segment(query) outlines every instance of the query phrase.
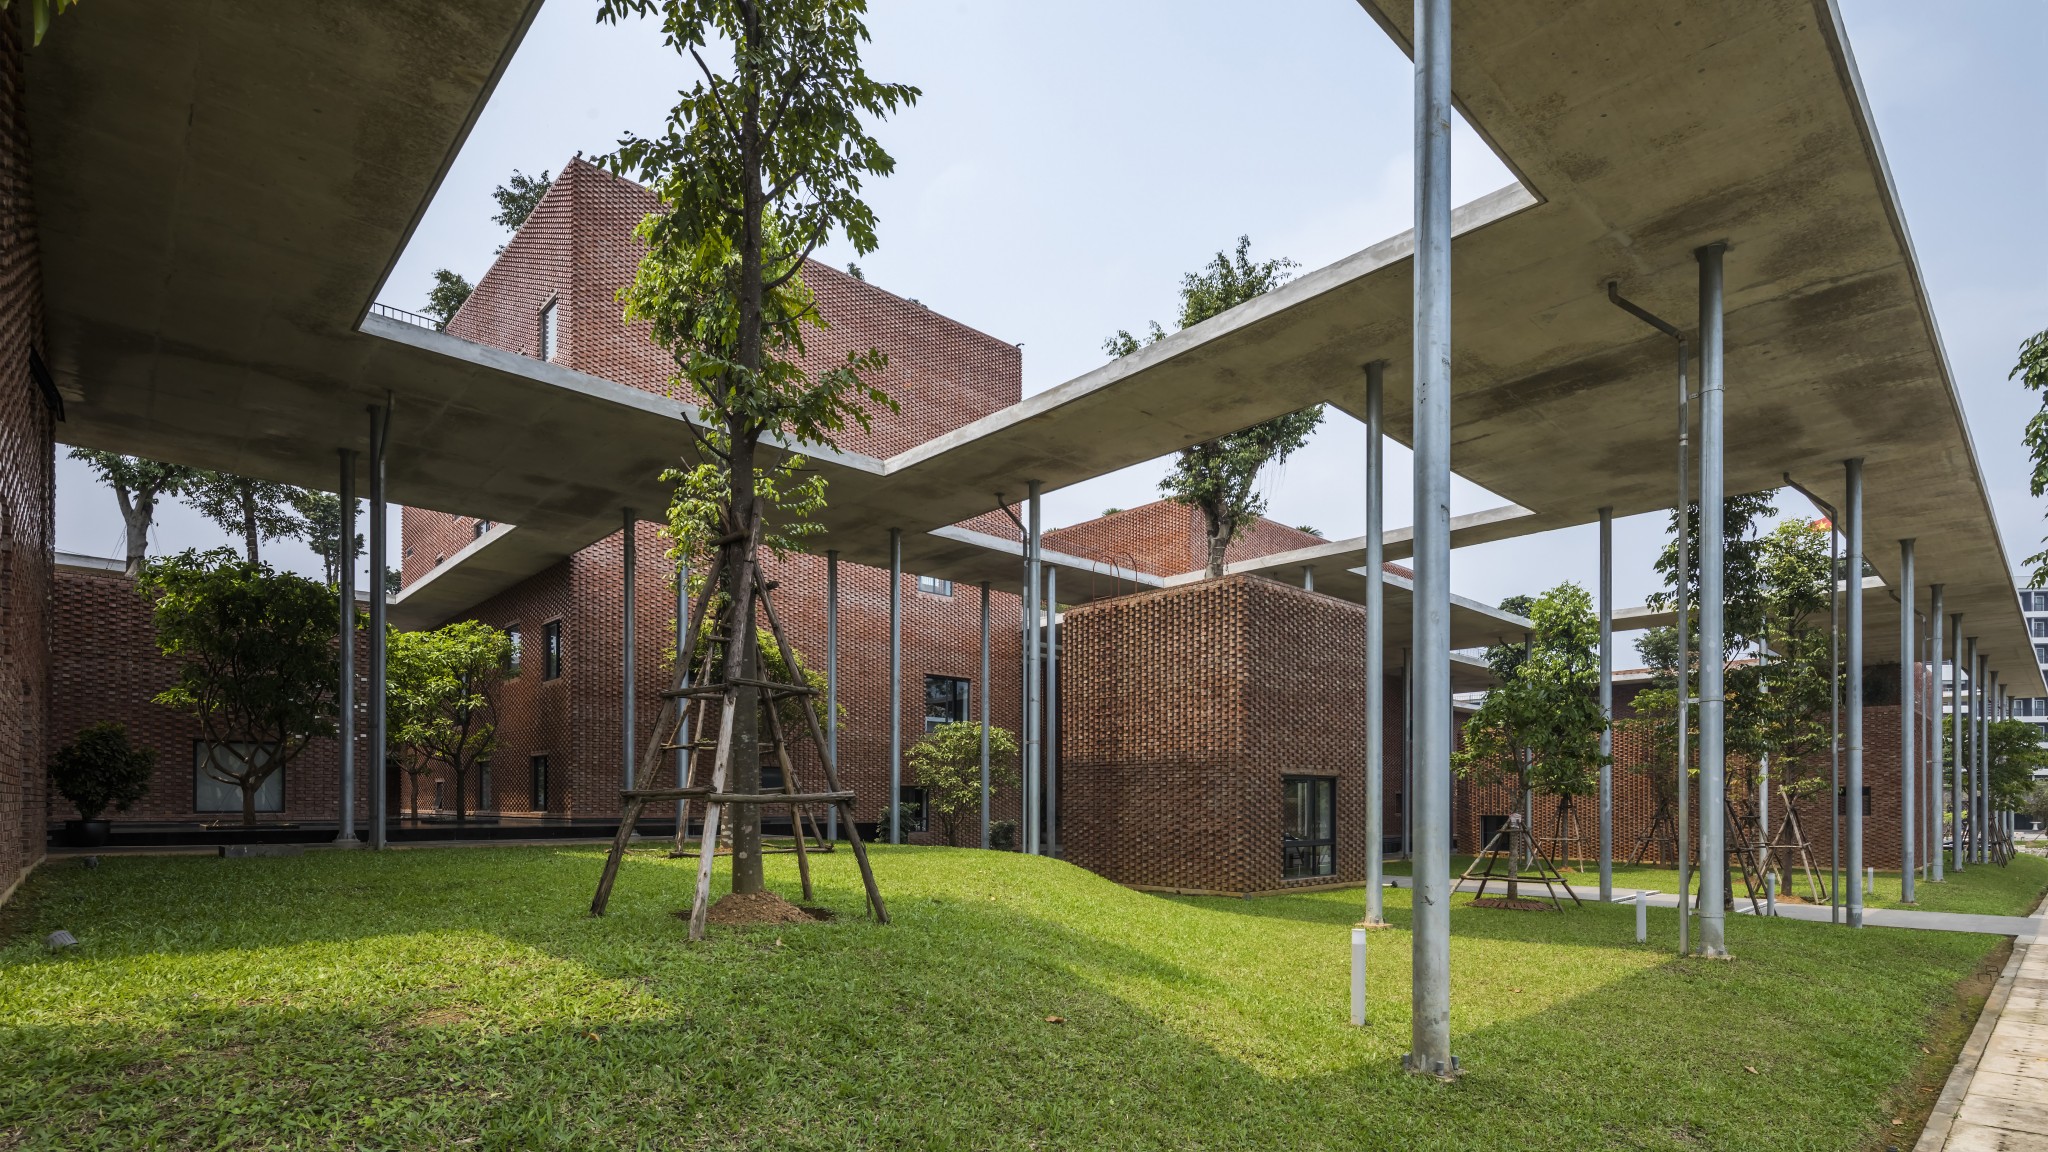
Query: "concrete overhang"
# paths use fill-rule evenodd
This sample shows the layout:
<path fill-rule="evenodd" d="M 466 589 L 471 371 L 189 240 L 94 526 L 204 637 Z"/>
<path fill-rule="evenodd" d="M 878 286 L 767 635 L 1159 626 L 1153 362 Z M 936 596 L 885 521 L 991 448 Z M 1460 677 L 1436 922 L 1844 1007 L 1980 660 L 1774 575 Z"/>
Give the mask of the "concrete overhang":
<path fill-rule="evenodd" d="M 1489 529 L 1507 535 L 1668 507 L 1672 497 L 1672 343 L 1606 301 L 1606 283 L 1688 330 L 1695 312 L 1695 247 L 1727 241 L 1727 490 L 1776 488 L 1786 476 L 1839 503 L 1841 460 L 1865 458 L 1867 535 L 1881 573 L 1903 538 L 1918 538 L 1922 582 L 1947 584 L 1950 604 L 2022 694 L 2044 694 L 1961 408 L 1838 16 L 1828 1 L 1745 0 L 1683 14 L 1633 0 L 1463 0 L 1455 11 L 1453 81 L 1461 108 L 1522 181 L 1458 209 L 1453 249 L 1454 467 L 1526 511 Z M 658 514 L 668 496 L 656 477 L 685 444 L 681 404 L 366 314 L 369 304 L 531 16 L 535 0 L 205 8 L 103 0 L 29 56 L 50 361 L 72 405 L 63 439 L 318 487 L 333 486 L 335 448 L 363 446 L 364 404 L 395 400 L 390 498 L 519 526 L 470 558 L 499 557 L 495 571 L 435 577 L 452 602 L 603 537 L 626 505 Z M 871 566 L 887 564 L 887 528 L 902 528 L 907 569 L 971 582 L 1011 561 L 932 532 L 974 517 L 1038 479 L 1052 491 L 1320 400 L 1362 412 L 1362 363 L 1387 359 L 1388 434 L 1409 441 L 1410 236 L 1403 234 L 894 459 L 818 454 L 833 490 L 818 547 Z M 1408 8 L 1365 0 L 1365 9 L 1405 46 Z"/>

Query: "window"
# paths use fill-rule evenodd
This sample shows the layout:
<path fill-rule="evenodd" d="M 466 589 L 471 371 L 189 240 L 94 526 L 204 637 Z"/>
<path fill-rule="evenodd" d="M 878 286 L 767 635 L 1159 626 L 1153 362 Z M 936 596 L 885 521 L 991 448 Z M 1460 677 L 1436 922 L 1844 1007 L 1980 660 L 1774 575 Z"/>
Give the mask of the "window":
<path fill-rule="evenodd" d="M 522 644 L 522 635 L 519 626 L 514 625 L 506 629 L 509 645 L 508 670 L 514 673 L 518 672 L 521 666 Z"/>
<path fill-rule="evenodd" d="M 539 347 L 538 358 L 545 360 L 553 360 L 558 349 L 558 299 L 551 299 L 542 309 L 540 315 Z"/>
<path fill-rule="evenodd" d="M 777 793 L 783 791 L 785 784 L 782 769 L 779 762 L 765 760 L 760 766 L 760 793 Z"/>
<path fill-rule="evenodd" d="M 547 622 L 543 627 L 543 680 L 558 679 L 562 674 L 562 621 L 556 620 Z"/>
<path fill-rule="evenodd" d="M 1283 782 L 1283 879 L 1334 875 L 1335 871 L 1334 814 L 1334 779 L 1327 777 L 1284 777 Z"/>
<path fill-rule="evenodd" d="M 529 763 L 531 807 L 536 811 L 545 811 L 548 807 L 548 778 L 549 758 L 546 754 L 531 755 Z"/>
<path fill-rule="evenodd" d="M 477 776 L 477 808 L 486 810 L 492 806 L 492 785 L 490 763 L 487 757 L 476 762 Z"/>
<path fill-rule="evenodd" d="M 2037 663 L 2048 667 L 2048 645 L 2038 644 L 2034 646 L 2037 658 Z"/>
<path fill-rule="evenodd" d="M 950 597 L 953 593 L 953 581 L 926 576 L 918 576 L 917 588 L 919 592 L 940 596 Z"/>
<path fill-rule="evenodd" d="M 925 831 L 927 827 L 926 801 L 928 792 L 921 786 L 900 786 L 898 794 L 900 830 L 903 835 Z M 886 839 L 888 819 L 885 811 L 880 830 L 881 837 Z"/>
<path fill-rule="evenodd" d="M 970 681 L 960 678 L 927 675 L 924 679 L 926 700 L 925 731 L 929 732 L 942 724 L 966 721 L 968 714 Z"/>
<path fill-rule="evenodd" d="M 2048 638 L 2048 617 L 2034 617 L 2027 620 L 2031 636 L 2037 639 Z"/>
<path fill-rule="evenodd" d="M 1862 799 L 1862 816 L 1869 817 L 1872 813 L 1872 790 L 1870 786 L 1864 786 L 1861 791 Z M 1838 792 L 1838 800 L 1837 815 L 1846 815 L 1846 805 L 1847 787 L 1842 787 Z"/>
<path fill-rule="evenodd" d="M 438 778 L 434 780 L 433 797 L 433 808 L 438 811 L 446 808 L 445 795 L 445 780 Z"/>
<path fill-rule="evenodd" d="M 2030 591 L 2022 593 L 2022 601 L 2023 611 L 2048 612 L 2048 591 Z"/>
<path fill-rule="evenodd" d="M 239 742 L 210 746 L 205 740 L 195 740 L 194 812 L 242 812 L 242 791 L 237 779 L 266 764 L 275 751 L 273 746 Z M 254 807 L 257 812 L 281 813 L 284 809 L 284 769 L 271 773 L 254 792 Z"/>
<path fill-rule="evenodd" d="M 492 522 L 484 519 L 478 519 L 473 522 L 473 538 L 479 539 L 487 533 L 492 527 Z"/>

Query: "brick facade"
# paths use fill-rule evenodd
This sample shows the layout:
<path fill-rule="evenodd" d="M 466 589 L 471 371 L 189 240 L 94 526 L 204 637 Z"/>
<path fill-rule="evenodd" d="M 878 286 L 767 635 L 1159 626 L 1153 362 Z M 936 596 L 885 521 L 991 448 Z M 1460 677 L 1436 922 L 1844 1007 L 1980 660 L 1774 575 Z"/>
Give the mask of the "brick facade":
<path fill-rule="evenodd" d="M 588 816 L 615 815 L 622 778 L 623 533 L 616 533 L 467 613 L 496 626 L 521 628 L 524 669 L 504 690 L 488 804 L 472 782 L 468 803 L 481 811 Z M 632 229 L 656 204 L 648 191 L 579 160 L 570 162 L 447 328 L 454 335 L 530 355 L 539 351 L 542 310 L 554 300 L 558 318 L 555 363 L 666 395 L 672 366 L 641 325 L 623 325 L 615 291 L 630 279 L 643 251 Z M 803 274 L 829 327 L 807 333 L 804 362 L 814 372 L 874 346 L 890 357 L 877 381 L 901 409 L 874 413 L 871 430 L 849 429 L 840 446 L 872 455 L 895 454 L 1016 402 L 1022 397 L 1019 349 L 822 264 L 810 263 Z M 849 563 L 841 566 L 840 756 L 863 821 L 885 809 L 887 796 L 887 572 Z M 979 694 L 979 597 L 972 587 L 942 597 L 918 591 L 915 575 L 904 576 L 903 744 L 906 749 L 923 730 L 925 675 L 967 678 Z M 645 751 L 672 671 L 675 590 L 665 544 L 653 524 L 642 523 L 636 533 L 636 750 Z M 825 560 L 794 555 L 764 563 L 791 639 L 811 667 L 823 670 L 825 650 Z M 992 595 L 992 723 L 1016 731 L 1021 710 L 1020 602 L 1013 590 Z M 476 520 L 408 507 L 402 521 L 402 575 L 408 585 L 476 538 Z M 563 668 L 558 680 L 541 679 L 542 629 L 550 619 L 562 622 Z M 533 756 L 548 757 L 547 794 L 534 796 Z M 814 750 L 796 758 L 807 787 L 818 780 Z M 1015 818 L 1015 792 L 996 798 L 996 819 Z M 973 526 L 1000 532 L 993 513 Z"/>
<path fill-rule="evenodd" d="M 109 819 L 125 822 L 240 822 L 240 812 L 199 812 L 195 806 L 195 748 L 202 735 L 198 721 L 152 700 L 175 680 L 177 664 L 157 650 L 150 608 L 129 577 L 119 571 L 64 565 L 54 570 L 55 644 L 50 670 L 50 729 L 53 747 L 68 741 L 86 725 L 107 721 L 123 723 L 132 741 L 156 753 L 156 772 L 150 792 L 126 813 L 107 813 Z M 334 822 L 339 816 L 339 749 L 333 738 L 313 740 L 284 770 L 282 813 L 258 813 L 262 822 Z M 357 654 L 358 748 L 367 747 L 360 703 L 367 699 L 368 635 L 359 633 Z M 369 758 L 359 752 L 355 807 L 359 815 L 368 813 Z M 62 797 L 52 796 L 46 818 L 49 831 L 78 815 Z M 36 832 L 39 844 L 45 831 L 45 816 L 39 811 Z"/>
<path fill-rule="evenodd" d="M 0 20 L 0 366 L 0 532 L 0 677 L 0 902 L 43 856 L 43 825 L 48 793 L 47 774 L 54 488 L 53 415 L 30 371 L 31 351 L 42 343 L 42 316 L 35 213 L 30 188 L 30 150 L 23 107 L 24 81 L 19 21 Z"/>
<path fill-rule="evenodd" d="M 1199 509 L 1164 499 L 1139 507 L 1112 512 L 1093 520 L 1043 533 L 1046 549 L 1117 565 L 1157 576 L 1172 576 L 1204 569 L 1208 558 L 1205 521 Z M 1227 563 L 1323 544 L 1324 538 L 1260 517 L 1233 540 L 1226 551 Z"/>
<path fill-rule="evenodd" d="M 1081 606 L 1067 613 L 1062 645 L 1062 838 L 1067 859 L 1126 885 L 1182 891 L 1249 893 L 1359 881 L 1364 878 L 1364 612 L 1362 606 L 1252 577 L 1230 577 Z M 1292 880 L 1282 879 L 1282 779 L 1292 775 L 1335 780 L 1335 874 Z M 1397 833 L 1403 754 L 1399 682 L 1387 680 L 1383 818 L 1388 835 Z"/>

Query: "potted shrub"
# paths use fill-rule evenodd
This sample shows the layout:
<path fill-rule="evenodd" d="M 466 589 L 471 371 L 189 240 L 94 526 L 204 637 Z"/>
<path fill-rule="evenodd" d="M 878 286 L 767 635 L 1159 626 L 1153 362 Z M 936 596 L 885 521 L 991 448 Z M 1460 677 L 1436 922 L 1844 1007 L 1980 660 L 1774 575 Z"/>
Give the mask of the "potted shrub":
<path fill-rule="evenodd" d="M 121 723 L 105 722 L 88 726 L 55 753 L 48 768 L 55 788 L 77 808 L 80 819 L 66 821 L 67 840 L 76 847 L 92 847 L 106 844 L 110 825 L 100 817 L 108 810 L 124 811 L 148 792 L 154 764 L 154 752 L 131 744 Z"/>

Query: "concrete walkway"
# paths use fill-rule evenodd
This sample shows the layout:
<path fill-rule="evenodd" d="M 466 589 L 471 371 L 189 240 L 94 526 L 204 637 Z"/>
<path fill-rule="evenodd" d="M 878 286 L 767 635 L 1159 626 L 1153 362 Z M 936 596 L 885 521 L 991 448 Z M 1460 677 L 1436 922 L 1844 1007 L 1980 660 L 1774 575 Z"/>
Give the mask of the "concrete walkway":
<path fill-rule="evenodd" d="M 1866 908 L 1864 916 L 1865 926 L 1977 933 L 2013 936 L 2018 944 L 2036 940 L 2048 923 L 2038 916 L 2004 916 L 1938 912 L 1903 909 Z M 1780 903 L 1776 907 L 1778 918 L 1827 923 L 1832 913 L 1827 905 Z M 1677 908 L 1677 894 L 1650 890 L 1644 901 L 1652 907 Z M 1614 903 L 1633 904 L 1639 890 L 1631 888 L 1615 888 Z M 1597 886 L 1573 887 L 1583 902 L 1597 903 Z M 1543 899 L 1543 886 L 1525 881 L 1522 886 L 1524 897 Z M 1739 915 L 1754 915 L 1747 897 L 1737 897 L 1734 912 Z M 1411 886 L 1408 876 L 1388 877 L 1393 887 L 1404 888 Z M 1472 892 L 1478 887 L 1475 882 L 1453 882 L 1455 891 Z M 1491 887 L 1498 892 L 1502 887 L 1497 879 Z"/>
<path fill-rule="evenodd" d="M 2036 931 L 2027 938 L 2016 940 L 2012 956 L 1992 992 L 1914 1149 L 1918 1152 L 2048 1152 L 2048 940 L 2040 939 L 2040 930 L 2048 921 L 2048 904 L 2031 919 Z"/>

